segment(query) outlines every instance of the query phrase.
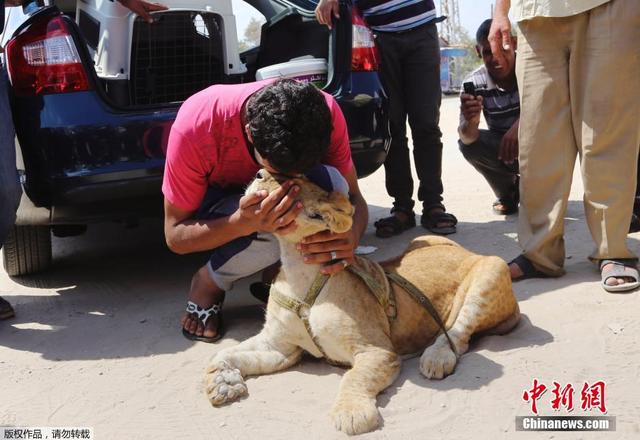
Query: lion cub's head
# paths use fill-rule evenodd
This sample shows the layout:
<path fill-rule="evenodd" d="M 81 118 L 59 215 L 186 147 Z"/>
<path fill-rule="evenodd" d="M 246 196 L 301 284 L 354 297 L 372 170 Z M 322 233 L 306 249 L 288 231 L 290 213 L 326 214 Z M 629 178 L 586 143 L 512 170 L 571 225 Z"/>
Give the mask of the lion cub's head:
<path fill-rule="evenodd" d="M 303 238 L 324 230 L 329 230 L 336 233 L 342 233 L 347 231 L 351 228 L 354 209 L 347 196 L 340 192 L 327 192 L 304 177 L 290 179 L 301 188 L 296 199 L 302 203 L 303 209 L 296 219 L 297 229 L 294 231 L 281 237 L 292 242 L 298 242 Z M 265 190 L 269 193 L 279 188 L 281 185 L 277 178 L 267 171 L 263 169 L 258 172 L 255 179 L 246 189 L 246 193 L 256 192 L 260 190 Z"/>

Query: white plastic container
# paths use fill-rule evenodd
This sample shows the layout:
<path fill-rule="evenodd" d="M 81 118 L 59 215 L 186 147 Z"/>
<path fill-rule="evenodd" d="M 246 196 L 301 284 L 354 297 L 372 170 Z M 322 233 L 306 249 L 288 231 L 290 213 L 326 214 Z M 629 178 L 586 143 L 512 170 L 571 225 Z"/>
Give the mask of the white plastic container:
<path fill-rule="evenodd" d="M 264 67 L 256 71 L 256 80 L 261 80 L 273 78 L 289 78 L 304 82 L 310 82 L 320 88 L 325 86 L 327 79 L 327 63 L 326 59 L 318 58 L 309 58 L 305 57 L 291 60 L 287 62 Z"/>
<path fill-rule="evenodd" d="M 99 38 L 95 50 L 89 48 L 94 60 L 97 76 L 107 79 L 129 79 L 131 48 L 131 36 L 136 15 L 116 1 L 110 0 L 82 0 L 77 2 L 76 21 L 80 24 L 81 12 L 87 14 L 99 29 Z M 236 74 L 246 72 L 246 66 L 240 61 L 236 31 L 236 21 L 233 13 L 231 0 L 164 0 L 159 2 L 169 7 L 169 11 L 193 11 L 219 14 L 223 20 L 223 30 L 225 64 L 224 69 L 226 74 Z"/>

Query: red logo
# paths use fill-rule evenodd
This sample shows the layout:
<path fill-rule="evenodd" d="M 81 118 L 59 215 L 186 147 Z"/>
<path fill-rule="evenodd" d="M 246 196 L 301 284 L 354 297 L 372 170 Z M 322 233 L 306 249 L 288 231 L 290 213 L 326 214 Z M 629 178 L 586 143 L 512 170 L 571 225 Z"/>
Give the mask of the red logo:
<path fill-rule="evenodd" d="M 604 381 L 598 381 L 590 385 L 585 381 L 580 393 L 581 401 L 581 409 L 584 411 L 598 410 L 604 415 L 607 411 L 605 401 L 605 389 L 606 385 Z M 563 408 L 570 413 L 574 408 L 574 386 L 570 383 L 565 385 L 553 380 L 553 388 L 551 389 L 553 397 L 549 402 L 551 409 L 558 411 Z M 530 403 L 532 412 L 537 415 L 538 413 L 538 402 L 547 390 L 547 386 L 534 377 L 531 389 L 524 391 L 522 397 L 524 401 Z"/>

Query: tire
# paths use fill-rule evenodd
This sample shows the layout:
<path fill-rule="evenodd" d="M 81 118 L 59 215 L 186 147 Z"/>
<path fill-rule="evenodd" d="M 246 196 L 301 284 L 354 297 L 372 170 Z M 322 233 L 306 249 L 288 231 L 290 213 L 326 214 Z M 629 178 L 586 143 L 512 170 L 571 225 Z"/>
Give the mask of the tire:
<path fill-rule="evenodd" d="M 3 247 L 3 263 L 5 270 L 9 276 L 21 276 L 39 272 L 51 266 L 52 256 L 51 234 L 49 226 L 14 226 L 10 232 Z"/>

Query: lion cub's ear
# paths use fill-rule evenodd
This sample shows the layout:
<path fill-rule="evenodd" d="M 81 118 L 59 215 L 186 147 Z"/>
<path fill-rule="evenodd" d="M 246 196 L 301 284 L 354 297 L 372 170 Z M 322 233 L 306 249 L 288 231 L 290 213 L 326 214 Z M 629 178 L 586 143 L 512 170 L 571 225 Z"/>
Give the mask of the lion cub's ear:
<path fill-rule="evenodd" d="M 354 210 L 353 206 L 345 195 L 339 192 L 331 192 L 327 199 L 319 202 L 318 212 L 323 218 L 328 227 L 332 232 L 339 233 L 343 233 L 349 230 L 352 225 L 352 217 Z"/>

